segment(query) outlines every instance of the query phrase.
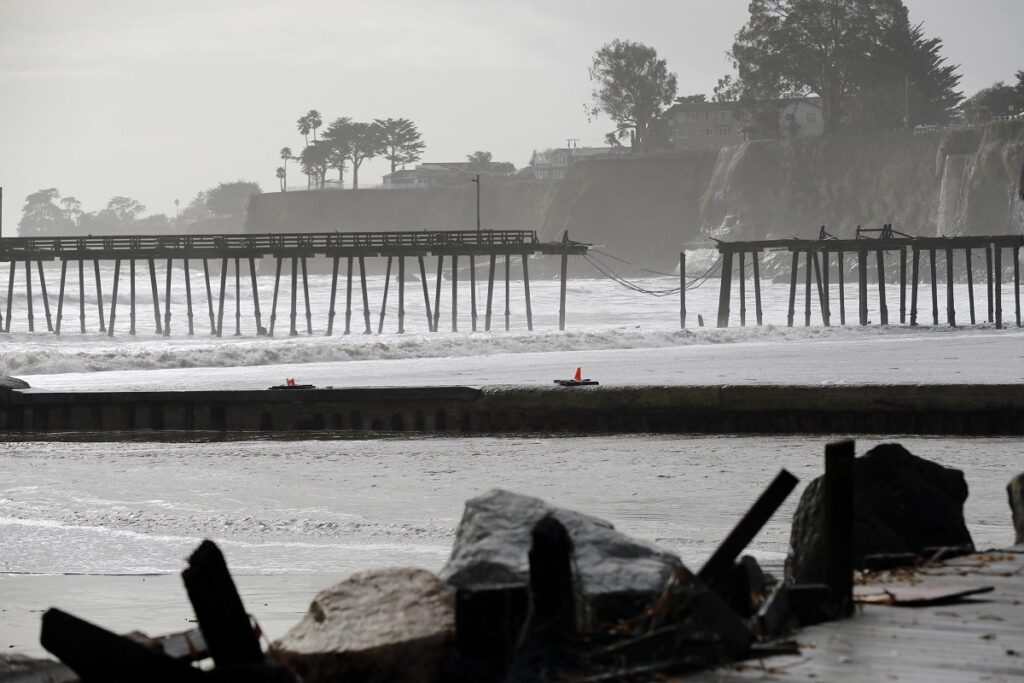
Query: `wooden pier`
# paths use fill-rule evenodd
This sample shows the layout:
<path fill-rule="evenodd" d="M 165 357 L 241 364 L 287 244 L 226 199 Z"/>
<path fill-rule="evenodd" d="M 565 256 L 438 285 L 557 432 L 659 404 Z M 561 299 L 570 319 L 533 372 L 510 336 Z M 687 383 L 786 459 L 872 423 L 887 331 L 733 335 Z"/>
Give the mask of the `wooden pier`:
<path fill-rule="evenodd" d="M 560 329 L 565 330 L 565 276 L 568 256 L 586 254 L 590 245 L 568 240 L 567 232 L 559 242 L 541 242 L 534 230 L 432 231 L 401 232 L 116 236 L 0 238 L 0 263 L 10 264 L 5 309 L 0 305 L 0 330 L 10 333 L 18 265 L 24 264 L 24 291 L 29 332 L 36 328 L 33 294 L 33 263 L 35 268 L 47 331 L 61 334 L 65 316 L 64 306 L 69 264 L 77 270 L 79 331 L 86 333 L 86 274 L 90 269 L 94 280 L 99 331 L 113 337 L 118 320 L 118 293 L 123 265 L 128 271 L 129 301 L 129 335 L 136 335 L 136 264 L 148 270 L 156 334 L 171 335 L 170 295 L 175 262 L 181 266 L 185 284 L 188 334 L 193 336 L 201 311 L 195 311 L 189 265 L 201 266 L 205 282 L 205 299 L 211 335 L 223 336 L 228 275 L 233 272 L 235 300 L 234 335 L 241 335 L 240 297 L 245 268 L 251 283 L 254 319 L 258 335 L 275 335 L 283 264 L 290 264 L 291 288 L 288 324 L 290 335 L 299 335 L 298 278 L 301 272 L 306 334 L 313 334 L 307 262 L 312 257 L 325 257 L 331 261 L 332 275 L 326 335 L 334 334 L 338 284 L 344 262 L 345 304 L 344 335 L 352 332 L 354 274 L 358 265 L 364 334 L 372 333 L 367 277 L 367 259 L 386 259 L 386 278 L 376 332 L 383 333 L 392 273 L 397 271 L 397 332 L 405 332 L 407 259 L 413 259 L 421 282 L 428 330 L 439 331 L 443 276 L 447 265 L 451 286 L 451 329 L 458 332 L 459 314 L 458 303 L 459 257 L 467 258 L 471 288 L 471 330 L 477 332 L 476 258 L 487 259 L 487 290 L 483 329 L 491 331 L 495 273 L 499 257 L 503 258 L 505 290 L 505 330 L 510 329 L 510 270 L 513 257 L 521 259 L 527 329 L 533 330 L 528 258 L 536 254 L 561 257 Z M 257 284 L 257 259 L 275 259 L 274 288 L 266 327 Z M 61 269 L 54 317 L 43 268 L 45 261 L 60 261 Z M 105 309 L 100 262 L 114 262 L 109 308 Z M 431 301 L 426 259 L 436 256 L 436 283 Z M 157 262 L 166 261 L 162 311 L 157 271 Z M 214 292 L 210 274 L 210 262 L 219 263 L 219 287 Z"/>
<path fill-rule="evenodd" d="M 869 325 L 869 267 L 875 271 L 880 325 L 896 324 L 896 312 L 890 317 L 886 272 L 898 262 L 898 319 L 900 324 L 908 324 L 908 256 L 911 264 L 909 310 L 909 325 L 918 325 L 921 255 L 927 255 L 930 273 L 931 303 L 931 324 L 940 325 L 937 261 L 943 262 L 945 273 L 945 323 L 954 327 L 964 324 L 963 314 L 958 322 L 953 293 L 955 259 L 962 254 L 967 274 L 970 325 L 976 324 L 973 254 L 984 252 L 987 313 L 984 319 L 1001 329 L 1005 326 L 1002 305 L 1002 261 L 1005 251 L 1012 257 L 1016 327 L 1021 327 L 1021 305 L 1020 254 L 1024 236 L 1016 235 L 944 237 L 912 237 L 892 230 L 890 225 L 878 230 L 859 230 L 856 239 L 836 239 L 823 230 L 819 239 L 784 239 L 717 243 L 722 262 L 717 327 L 728 327 L 730 322 L 733 276 L 738 278 L 740 325 L 746 325 L 746 279 L 745 258 L 749 256 L 753 265 L 754 293 L 758 325 L 762 325 L 759 260 L 764 251 L 787 251 L 791 253 L 790 284 L 787 326 L 795 325 L 800 259 L 804 260 L 804 325 L 811 325 L 813 309 L 818 308 L 823 326 L 833 325 L 830 283 L 834 271 L 839 290 L 839 325 L 846 325 L 845 279 L 851 259 L 856 261 L 858 296 L 857 322 L 861 325 Z"/>

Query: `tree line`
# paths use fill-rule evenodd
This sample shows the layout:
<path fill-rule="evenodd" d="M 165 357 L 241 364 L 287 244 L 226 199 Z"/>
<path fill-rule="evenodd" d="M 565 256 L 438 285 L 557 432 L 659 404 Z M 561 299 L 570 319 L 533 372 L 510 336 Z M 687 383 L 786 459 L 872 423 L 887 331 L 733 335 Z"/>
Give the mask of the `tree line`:
<path fill-rule="evenodd" d="M 903 0 L 750 0 L 748 21 L 739 29 L 728 55 L 733 71 L 719 79 L 713 93 L 713 101 L 739 103 L 750 115 L 750 124 L 756 137 L 778 135 L 778 101 L 816 96 L 821 100 L 824 134 L 888 131 L 926 125 L 945 126 L 957 120 L 976 125 L 1024 104 L 1024 72 L 1017 72 L 1017 85 L 997 83 L 965 101 L 959 89 L 959 66 L 946 63 L 941 38 L 927 36 L 922 23 L 912 23 Z M 626 140 L 631 151 L 648 151 L 658 148 L 665 126 L 663 114 L 674 102 L 706 101 L 705 95 L 677 96 L 677 79 L 653 48 L 636 42 L 616 40 L 596 51 L 589 71 L 593 89 L 588 115 L 606 114 L 616 125 L 606 136 L 608 144 L 621 147 Z"/>
<path fill-rule="evenodd" d="M 359 188 L 359 168 L 368 159 L 381 157 L 390 162 L 391 173 L 395 172 L 399 166 L 419 161 L 426 146 L 414 122 L 404 118 L 375 119 L 371 122 L 354 121 L 349 117 L 338 117 L 328 124 L 318 138 L 318 132 L 323 125 L 323 119 L 319 111 L 312 109 L 297 119 L 297 131 L 304 136 L 305 146 L 298 156 L 294 156 L 290 147 L 281 147 L 280 156 L 283 163 L 276 172 L 282 192 L 287 190 L 288 161 L 296 161 L 307 178 L 307 186 L 320 189 L 325 186 L 327 173 L 332 170 L 338 171 L 338 181 L 343 183 L 346 171 L 351 167 L 353 189 Z"/>

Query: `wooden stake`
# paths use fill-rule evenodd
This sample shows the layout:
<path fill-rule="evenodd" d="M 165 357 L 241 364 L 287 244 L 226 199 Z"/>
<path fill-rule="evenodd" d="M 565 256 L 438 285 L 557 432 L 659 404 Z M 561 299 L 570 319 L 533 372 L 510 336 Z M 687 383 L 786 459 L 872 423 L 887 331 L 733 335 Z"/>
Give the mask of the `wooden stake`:
<path fill-rule="evenodd" d="M 738 264 L 739 267 L 738 278 L 740 305 L 740 325 L 745 328 L 746 312 L 745 285 L 745 261 L 746 253 L 740 250 Z"/>
<path fill-rule="evenodd" d="M 134 258 L 129 259 L 130 283 L 130 329 L 129 333 L 132 337 L 136 335 L 136 287 L 135 262 Z M 63 290 L 63 282 L 62 284 L 62 292 Z M 63 280 L 63 271 L 62 278 Z"/>
<path fill-rule="evenodd" d="M 826 327 L 830 327 L 831 319 L 830 288 L 830 262 L 829 253 L 826 249 L 822 251 L 821 289 L 823 296 L 822 308 L 823 322 Z"/>
<path fill-rule="evenodd" d="M 115 259 L 115 265 L 112 289 L 111 307 L 109 316 L 108 335 L 113 338 L 116 318 L 116 311 L 118 292 L 120 268 L 121 268 L 121 259 Z"/>
<path fill-rule="evenodd" d="M 84 334 L 86 331 L 86 323 L 84 289 L 84 261 L 79 259 L 78 263 L 79 277 L 79 292 L 80 332 Z M 12 262 L 11 282 L 13 283 L 13 269 L 14 263 Z M 157 309 L 157 323 L 159 326 L 159 312 Z M 8 315 L 8 325 L 10 322 L 10 312 Z M 155 279 L 154 281 L 154 293 L 155 291 Z"/>
<path fill-rule="evenodd" d="M 27 316 L 29 332 L 34 332 L 34 310 L 32 293 L 31 272 L 31 260 L 25 260 L 26 284 L 27 310 Z"/>
<path fill-rule="evenodd" d="M 986 268 L 987 292 L 987 322 L 993 322 L 993 274 L 992 251 L 988 244 L 985 248 Z"/>
<path fill-rule="evenodd" d="M 183 259 L 183 266 L 186 295 L 187 308 L 188 336 L 194 336 L 194 320 L 190 273 L 189 262 L 189 258 Z"/>
<path fill-rule="evenodd" d="M 152 297 L 153 299 L 156 333 L 161 336 L 162 332 L 159 297 L 154 259 L 148 259 Z"/>
<path fill-rule="evenodd" d="M 504 315 L 505 321 L 505 331 L 510 331 L 510 256 L 507 252 L 504 256 L 504 263 L 505 267 L 504 271 L 505 277 L 505 311 Z"/>
<path fill-rule="evenodd" d="M 793 327 L 795 315 L 795 304 L 799 263 L 799 252 L 794 250 L 792 253 L 791 276 L 789 303 L 787 317 L 787 323 L 788 327 Z"/>
<path fill-rule="evenodd" d="M 166 266 L 165 301 L 164 325 L 163 336 L 170 336 L 170 327 L 171 313 L 170 309 L 172 274 L 172 260 L 168 258 Z"/>
<path fill-rule="evenodd" d="M 863 326 L 868 324 L 867 284 L 867 253 L 863 248 L 858 251 L 858 285 L 859 307 L 859 324 Z"/>
<path fill-rule="evenodd" d="M 307 326 L 307 334 L 312 335 L 313 333 L 311 321 L 311 310 L 308 281 L 307 258 L 302 256 L 301 263 L 303 288 L 305 309 L 305 314 Z"/>
<path fill-rule="evenodd" d="M 485 317 L 485 331 L 489 332 L 491 328 L 493 292 L 495 271 L 496 269 L 496 254 L 490 254 L 487 294 Z"/>
<path fill-rule="evenodd" d="M 40 286 L 40 292 L 43 302 L 44 310 L 48 331 L 52 332 L 53 330 L 50 308 L 46 286 L 44 270 L 42 261 L 36 261 Z"/>
<path fill-rule="evenodd" d="M 568 261 L 568 231 L 563 231 L 563 250 L 561 256 L 560 281 L 560 297 L 559 320 L 559 331 L 565 331 L 566 307 L 567 261 Z M 493 279 L 494 257 L 492 257 L 491 267 Z"/>
<path fill-rule="evenodd" d="M 368 292 L 366 278 L 365 257 L 359 255 L 360 277 L 363 306 L 364 328 L 364 334 L 372 334 L 370 319 L 370 313 L 368 297 Z"/>
<path fill-rule="evenodd" d="M 253 295 L 254 316 L 256 325 L 257 336 L 261 336 L 264 332 L 261 321 L 261 310 L 259 300 L 258 287 L 256 273 L 255 258 L 250 255 L 249 261 L 251 284 Z M 188 277 L 187 268 L 187 259 L 185 263 L 186 271 L 186 282 Z"/>
<path fill-rule="evenodd" d="M 99 319 L 99 328 L 100 332 L 105 332 L 105 327 L 102 290 L 100 273 L 99 260 L 94 258 L 94 270 L 97 301 L 97 307 Z"/>
<path fill-rule="evenodd" d="M 433 321 L 430 302 L 429 287 L 426 274 L 424 257 L 418 256 L 419 269 L 428 327 L 428 332 L 433 330 Z"/>
<path fill-rule="evenodd" d="M 218 308 L 216 330 L 216 337 L 222 337 L 222 332 L 226 292 L 226 280 L 229 267 L 228 257 L 223 257 L 221 267 Z"/>
<path fill-rule="evenodd" d="M 297 280 L 298 274 L 298 262 L 297 257 L 291 257 L 291 286 L 290 299 L 291 303 L 290 318 L 290 336 L 298 336 L 296 321 L 297 321 L 297 306 L 298 284 Z"/>
<path fill-rule="evenodd" d="M 753 274 L 755 295 L 755 309 L 757 324 L 759 326 L 763 325 L 762 305 L 760 279 L 759 270 L 760 252 L 754 251 L 752 255 Z"/>
<path fill-rule="evenodd" d="M 458 328 L 458 255 L 453 253 L 452 258 L 451 274 L 452 288 L 452 302 L 451 327 L 453 332 L 457 332 Z"/>
<path fill-rule="evenodd" d="M 953 252 L 950 247 L 945 250 L 947 290 L 947 322 L 952 327 L 956 327 L 956 319 L 954 299 L 953 274 Z"/>
<path fill-rule="evenodd" d="M 910 325 L 917 326 L 919 270 L 920 252 L 917 247 L 912 247 L 912 292 L 911 296 Z"/>
<path fill-rule="evenodd" d="M 339 256 L 335 255 L 332 260 L 332 266 L 331 289 L 326 336 L 332 336 L 333 328 L 333 324 L 335 316 L 335 307 L 337 286 L 339 265 Z"/>
<path fill-rule="evenodd" d="M 61 276 L 60 280 L 57 313 L 56 317 L 55 334 L 60 335 L 63 310 L 63 305 L 65 292 L 65 288 L 67 268 L 67 261 L 62 258 L 61 265 Z"/>
<path fill-rule="evenodd" d="M 686 325 L 686 256 L 685 251 L 681 251 L 679 258 L 680 284 L 680 329 L 685 329 Z"/>
<path fill-rule="evenodd" d="M 390 283 L 390 279 L 392 263 L 392 258 L 390 255 L 387 262 L 386 273 L 382 302 L 379 319 L 378 330 L 378 334 L 382 334 L 386 311 L 387 301 Z"/>
<path fill-rule="evenodd" d="M 994 259 L 994 288 L 996 329 L 1003 329 L 1001 287 L 1001 257 L 1002 249 L 998 244 L 993 244 L 992 248 Z"/>
<path fill-rule="evenodd" d="M 721 328 L 728 327 L 730 314 L 731 284 L 733 265 L 733 255 L 730 250 L 722 254 L 722 266 L 720 278 L 720 286 L 717 327 Z"/>
<path fill-rule="evenodd" d="M 398 333 L 401 334 L 405 332 L 404 323 L 405 312 L 404 305 L 405 302 L 404 297 L 405 273 L 404 256 L 399 255 L 398 257 Z"/>
<path fill-rule="evenodd" d="M 283 257 L 278 256 L 276 260 L 275 277 L 272 300 L 272 308 L 270 318 L 270 323 L 268 333 L 269 336 L 273 336 L 276 320 L 276 311 L 278 302 L 280 281 Z"/>
<path fill-rule="evenodd" d="M 236 306 L 235 307 L 235 317 L 236 327 L 234 336 L 241 336 L 240 322 L 241 318 L 241 306 L 240 283 L 240 259 L 236 256 L 234 259 L 234 269 L 236 290 L 235 295 Z"/>
<path fill-rule="evenodd" d="M 839 286 L 840 325 L 845 326 L 845 254 L 840 250 L 837 254 L 837 271 Z"/>
<path fill-rule="evenodd" d="M 808 249 L 805 253 L 805 326 L 809 326 L 811 321 L 811 289 L 812 267 L 812 260 L 817 263 L 816 259 L 813 259 L 813 253 Z"/>
<path fill-rule="evenodd" d="M 878 249 L 876 252 L 876 267 L 878 282 L 880 321 L 882 325 L 888 325 L 888 313 L 885 289 L 885 269 L 884 250 Z"/>
<path fill-rule="evenodd" d="M 528 254 L 524 252 L 522 255 L 522 268 L 523 272 L 524 288 L 526 311 L 528 331 L 533 331 L 532 308 L 528 264 Z"/>
<path fill-rule="evenodd" d="M 469 255 L 470 265 L 471 305 L 471 330 L 475 333 L 477 330 L 477 322 L 478 318 L 477 305 L 476 278 L 475 277 L 475 256 L 472 254 Z"/>
<path fill-rule="evenodd" d="M 208 305 L 208 311 L 211 328 L 210 335 L 216 335 L 217 329 L 214 307 L 214 302 L 212 293 L 208 259 L 203 258 L 203 265 L 206 293 Z"/>
<path fill-rule="evenodd" d="M 901 247 L 899 251 L 900 255 L 900 268 L 899 272 L 900 284 L 900 324 L 906 324 L 906 274 L 907 256 L 906 247 Z"/>
<path fill-rule="evenodd" d="M 937 293 L 936 259 L 936 253 L 935 249 L 929 249 L 930 266 L 931 286 L 933 322 L 934 325 L 938 325 L 939 320 L 938 316 Z"/>
<path fill-rule="evenodd" d="M 852 613 L 854 529 L 855 523 L 854 498 L 854 442 L 850 440 L 827 444 L 825 456 L 825 474 L 823 480 L 823 489 L 825 524 L 826 565 L 825 569 L 826 581 L 837 601 L 841 613 L 847 615 Z"/>
<path fill-rule="evenodd" d="M 813 259 L 815 282 L 819 298 L 819 305 L 822 323 L 827 326 L 827 319 L 825 307 L 824 280 L 821 267 L 819 263 L 819 256 L 817 251 L 808 251 L 808 256 Z"/>
<path fill-rule="evenodd" d="M 345 325 L 344 335 L 349 335 L 351 331 L 352 304 L 353 260 L 353 256 L 348 256 L 346 264 L 346 302 Z"/>
<path fill-rule="evenodd" d="M 974 296 L 973 273 L 973 262 L 970 248 L 965 248 L 965 263 L 967 279 L 969 300 L 969 308 L 971 325 L 975 325 L 975 305 Z"/>

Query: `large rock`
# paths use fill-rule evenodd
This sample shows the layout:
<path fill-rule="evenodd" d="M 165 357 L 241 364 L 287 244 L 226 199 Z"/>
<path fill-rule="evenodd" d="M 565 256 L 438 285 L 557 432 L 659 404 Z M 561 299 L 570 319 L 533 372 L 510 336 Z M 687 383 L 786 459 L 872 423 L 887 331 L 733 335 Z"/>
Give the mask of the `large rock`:
<path fill-rule="evenodd" d="M 542 500 L 498 489 L 467 501 L 450 559 L 441 572 L 441 577 L 457 587 L 518 583 L 528 583 L 529 573 L 528 554 L 533 526 L 545 515 L 551 514 L 565 526 L 572 540 L 575 553 L 576 580 L 588 612 L 582 615 L 583 627 L 635 615 L 645 604 L 662 593 L 667 582 L 682 564 L 678 557 L 652 544 L 637 540 L 618 532 L 608 522 L 575 512 L 551 507 Z"/>
<path fill-rule="evenodd" d="M 898 444 L 881 444 L 854 461 L 854 566 L 861 567 L 866 554 L 918 552 L 927 547 L 946 546 L 974 546 L 963 517 L 963 506 L 969 493 L 962 471 L 945 467 L 913 455 Z M 819 477 L 809 484 L 802 495 L 793 519 L 789 554 L 786 560 L 786 579 L 798 583 L 819 583 L 824 581 L 825 543 L 823 492 L 823 478 Z"/>
<path fill-rule="evenodd" d="M 25 381 L 18 378 L 4 375 L 0 375 L 0 390 L 23 389 L 27 389 L 31 386 Z"/>
<path fill-rule="evenodd" d="M 454 589 L 429 572 L 418 569 L 399 568 L 361 572 L 318 594 L 304 619 L 271 647 L 275 658 L 293 669 L 307 683 L 334 681 L 370 681 L 423 682 L 438 680 L 448 645 L 454 633 Z"/>
<path fill-rule="evenodd" d="M 1015 532 L 1015 545 L 1024 545 L 1024 473 L 1021 473 L 1012 479 L 1007 486 L 1007 490 Z"/>

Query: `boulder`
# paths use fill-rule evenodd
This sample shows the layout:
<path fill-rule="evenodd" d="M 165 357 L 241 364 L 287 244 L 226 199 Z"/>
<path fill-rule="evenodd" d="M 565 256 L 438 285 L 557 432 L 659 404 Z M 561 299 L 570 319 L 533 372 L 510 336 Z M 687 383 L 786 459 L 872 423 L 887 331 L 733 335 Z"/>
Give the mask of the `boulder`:
<path fill-rule="evenodd" d="M 479 587 L 498 584 L 527 584 L 529 580 L 529 553 L 532 527 L 549 513 L 565 526 L 574 546 L 576 583 L 584 602 L 580 616 L 582 628 L 634 616 L 649 602 L 662 593 L 668 581 L 682 564 L 678 557 L 655 545 L 631 538 L 619 532 L 608 522 L 576 512 L 552 507 L 539 499 L 498 489 L 467 501 L 450 558 L 441 572 L 441 577 L 456 587 Z"/>
<path fill-rule="evenodd" d="M 974 546 L 964 520 L 963 507 L 968 495 L 968 488 L 962 471 L 942 466 L 914 455 L 898 444 L 881 444 L 854 461 L 854 567 L 862 568 L 866 554 L 919 552 L 928 547 L 947 546 Z M 823 476 L 810 483 L 803 493 L 793 518 L 789 553 L 786 560 L 786 580 L 795 583 L 823 583 L 825 558 Z"/>
<path fill-rule="evenodd" d="M 333 681 L 368 681 L 425 682 L 439 680 L 448 645 L 454 633 L 454 589 L 431 573 L 422 569 L 398 568 L 360 572 L 317 595 L 302 621 L 271 646 L 272 656 L 301 676 L 306 683 Z"/>
<path fill-rule="evenodd" d="M 1015 545 L 1024 545 L 1024 473 L 1021 473 L 1012 479 L 1007 486 L 1007 490 L 1015 532 Z"/>
<path fill-rule="evenodd" d="M 18 378 L 4 375 L 0 375 L 0 390 L 23 389 L 27 389 L 31 386 L 25 381 Z"/>

